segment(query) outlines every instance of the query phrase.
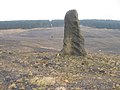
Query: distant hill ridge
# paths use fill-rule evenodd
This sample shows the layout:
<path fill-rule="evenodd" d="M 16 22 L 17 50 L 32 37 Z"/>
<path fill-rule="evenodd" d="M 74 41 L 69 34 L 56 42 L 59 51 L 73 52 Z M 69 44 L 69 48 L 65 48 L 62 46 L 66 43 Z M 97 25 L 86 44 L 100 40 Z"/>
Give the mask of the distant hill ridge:
<path fill-rule="evenodd" d="M 85 20 L 81 20 L 80 23 L 82 25 L 95 28 L 101 28 L 114 29 L 120 29 L 120 21 L 116 20 L 101 20 L 93 19 L 89 20 L 87 19 Z"/>
<path fill-rule="evenodd" d="M 45 20 L 19 20 L 17 21 L 0 21 L 0 29 L 16 29 L 20 28 L 25 29 L 37 28 L 41 28 L 56 27 L 63 27 L 64 25 L 64 20 L 51 20 L 53 21 Z M 120 21 L 114 20 L 104 20 L 90 19 L 86 19 L 84 20 L 80 20 L 80 25 L 91 27 L 97 28 L 101 28 L 114 29 L 120 29 Z"/>

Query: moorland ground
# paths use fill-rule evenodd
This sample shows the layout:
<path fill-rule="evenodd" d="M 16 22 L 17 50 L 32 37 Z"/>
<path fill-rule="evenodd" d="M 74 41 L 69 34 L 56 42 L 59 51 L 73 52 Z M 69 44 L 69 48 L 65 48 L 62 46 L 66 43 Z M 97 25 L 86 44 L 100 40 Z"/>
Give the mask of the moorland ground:
<path fill-rule="evenodd" d="M 62 27 L 58 27 L 54 28 L 46 28 L 28 29 L 29 30 L 25 29 L 7 30 L 0 30 L 0 48 L 17 50 L 19 51 L 20 50 L 26 51 L 33 50 L 39 50 L 41 48 L 51 48 L 57 50 L 61 50 L 63 45 L 63 33 L 64 31 Z M 99 52 L 99 51 L 103 52 L 116 54 L 120 54 L 120 46 L 119 48 L 120 42 L 120 30 L 118 29 L 100 29 L 87 27 L 81 26 L 81 30 L 85 39 L 85 46 L 86 50 L 91 51 Z"/>
<path fill-rule="evenodd" d="M 59 55 L 59 51 L 62 49 L 63 41 L 63 33 L 64 31 L 62 27 L 48 28 L 25 29 L 7 30 L 0 30 L 0 86 L 1 90 L 120 90 L 120 49 L 119 44 L 120 46 L 120 30 L 116 29 L 100 29 L 81 26 L 81 31 L 83 34 L 85 38 L 85 47 L 87 51 L 88 55 L 86 57 L 68 56 L 63 56 Z"/>

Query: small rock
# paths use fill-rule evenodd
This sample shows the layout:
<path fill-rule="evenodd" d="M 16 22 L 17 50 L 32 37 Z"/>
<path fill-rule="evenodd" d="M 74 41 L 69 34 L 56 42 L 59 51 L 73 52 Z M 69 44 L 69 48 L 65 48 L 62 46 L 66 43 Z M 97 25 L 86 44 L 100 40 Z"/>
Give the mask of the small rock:
<path fill-rule="evenodd" d="M 0 54 L 2 54 L 2 51 L 0 51 Z"/>
<path fill-rule="evenodd" d="M 18 84 L 19 90 L 25 90 L 25 86 L 21 83 Z"/>
<path fill-rule="evenodd" d="M 30 82 L 30 83 L 38 85 L 38 86 L 43 85 L 54 85 L 56 82 L 55 78 L 51 77 L 42 77 L 44 78 L 39 77 L 35 77 L 31 79 Z"/>
<path fill-rule="evenodd" d="M 66 78 L 64 81 L 65 83 L 69 83 L 69 82 Z"/>
<path fill-rule="evenodd" d="M 120 84 L 116 84 L 116 87 L 120 87 Z"/>
<path fill-rule="evenodd" d="M 102 80 L 102 78 L 100 77 L 98 77 L 96 78 Z"/>
<path fill-rule="evenodd" d="M 59 57 L 61 55 L 59 53 L 55 56 Z"/>
<path fill-rule="evenodd" d="M 64 87 L 58 87 L 54 90 L 66 90 L 66 88 Z"/>
<path fill-rule="evenodd" d="M 21 78 L 19 79 L 15 82 L 19 83 L 23 82 L 23 79 Z"/>
<path fill-rule="evenodd" d="M 31 71 L 29 71 L 28 76 L 31 76 L 29 77 L 33 76 L 33 73 Z"/>
<path fill-rule="evenodd" d="M 16 89 L 17 87 L 15 83 L 12 84 L 7 88 L 12 89 Z"/>

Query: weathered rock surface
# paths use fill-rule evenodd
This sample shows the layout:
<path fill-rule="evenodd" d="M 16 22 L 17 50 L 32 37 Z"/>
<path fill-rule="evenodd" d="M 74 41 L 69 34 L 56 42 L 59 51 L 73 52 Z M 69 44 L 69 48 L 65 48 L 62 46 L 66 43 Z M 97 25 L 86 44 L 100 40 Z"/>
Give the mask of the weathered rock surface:
<path fill-rule="evenodd" d="M 82 35 L 81 34 L 79 25 L 78 14 L 76 10 L 71 10 L 67 12 L 65 16 L 64 23 L 65 23 L 64 30 L 64 35 L 63 46 L 63 50 L 62 50 L 64 55 L 72 55 L 85 56 L 86 54 L 84 47 L 84 39 Z"/>

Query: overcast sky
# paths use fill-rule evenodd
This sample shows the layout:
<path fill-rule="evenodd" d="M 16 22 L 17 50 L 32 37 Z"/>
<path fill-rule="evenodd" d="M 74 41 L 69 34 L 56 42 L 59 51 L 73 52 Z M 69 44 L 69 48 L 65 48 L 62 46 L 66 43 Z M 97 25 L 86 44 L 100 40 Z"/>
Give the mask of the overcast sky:
<path fill-rule="evenodd" d="M 76 9 L 77 10 L 79 15 L 79 19 L 105 19 L 120 20 L 120 0 L 0 0 L 0 21 L 11 20 L 37 20 L 50 19 L 48 20 L 57 19 L 64 19 L 65 14 L 68 10 L 72 9 Z"/>

